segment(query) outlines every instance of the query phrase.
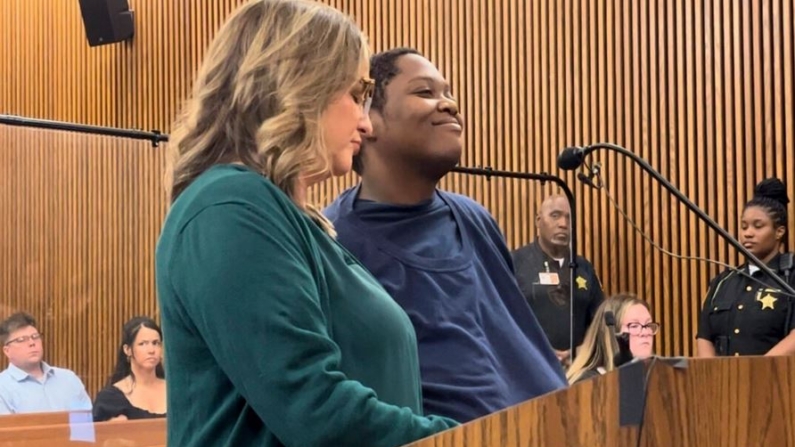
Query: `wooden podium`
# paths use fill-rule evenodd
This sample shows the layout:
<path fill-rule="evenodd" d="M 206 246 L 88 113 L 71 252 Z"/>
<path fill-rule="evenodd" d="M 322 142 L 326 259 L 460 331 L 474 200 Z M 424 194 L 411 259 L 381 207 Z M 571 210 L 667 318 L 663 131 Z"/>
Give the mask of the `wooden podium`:
<path fill-rule="evenodd" d="M 710 359 L 657 358 L 630 364 L 608 374 L 526 402 L 406 446 L 413 447 L 721 447 L 795 447 L 795 356 L 787 357 L 741 357 Z"/>
<path fill-rule="evenodd" d="M 611 373 L 529 401 L 411 444 L 407 447 L 775 447 L 795 447 L 795 357 L 736 357 L 719 359 L 671 359 L 659 358 L 631 364 Z M 43 447 L 76 446 L 127 447 L 164 447 L 166 438 L 166 423 L 164 419 L 96 423 L 75 421 L 90 418 L 90 413 L 73 412 L 7 416 L 0 418 L 0 447 Z"/>

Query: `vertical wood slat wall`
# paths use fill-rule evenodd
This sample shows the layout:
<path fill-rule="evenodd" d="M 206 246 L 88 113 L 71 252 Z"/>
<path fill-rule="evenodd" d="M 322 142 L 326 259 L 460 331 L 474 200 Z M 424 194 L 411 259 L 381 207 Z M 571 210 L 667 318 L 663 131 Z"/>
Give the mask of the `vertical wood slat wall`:
<path fill-rule="evenodd" d="M 326 0 L 357 18 L 376 51 L 402 45 L 417 47 L 440 67 L 451 83 L 467 122 L 463 165 L 557 174 L 556 155 L 566 146 L 608 141 L 623 145 L 645 158 L 731 233 L 737 234 L 739 215 L 755 181 L 774 175 L 786 180 L 791 198 L 795 199 L 795 133 L 793 0 L 734 1 L 700 0 L 629 2 L 610 0 Z M 136 314 L 157 315 L 153 274 L 153 251 L 166 206 L 161 184 L 164 149 L 146 143 L 0 126 L 0 233 L 0 318 L 23 308 L 40 318 L 51 363 L 75 369 L 95 393 L 110 372 L 122 322 Z M 135 41 L 92 49 L 87 46 L 77 0 L 3 0 L 0 4 L 0 113 L 92 124 L 168 132 L 212 34 L 241 0 L 129 0 L 136 17 Z M 664 329 L 658 337 L 660 354 L 692 355 L 697 311 L 708 281 L 719 269 L 696 261 L 672 259 L 649 246 L 610 204 L 606 195 L 575 182 L 573 174 L 564 174 L 577 198 L 579 251 L 593 261 L 607 292 L 634 291 L 648 299 Z M 739 256 L 638 168 L 619 156 L 600 152 L 593 159 L 602 163 L 606 186 L 619 205 L 652 239 L 673 252 L 738 264 Z M 453 174 L 443 181 L 445 188 L 475 197 L 493 212 L 513 248 L 532 240 L 537 203 L 553 188 L 516 180 L 486 179 Z M 347 177 L 330 181 L 313 191 L 320 202 L 327 202 L 355 180 Z"/>

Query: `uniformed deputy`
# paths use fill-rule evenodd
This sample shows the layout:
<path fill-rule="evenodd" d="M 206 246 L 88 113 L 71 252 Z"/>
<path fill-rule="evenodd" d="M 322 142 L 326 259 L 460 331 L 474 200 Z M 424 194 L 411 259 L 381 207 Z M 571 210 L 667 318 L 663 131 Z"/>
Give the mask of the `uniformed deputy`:
<path fill-rule="evenodd" d="M 727 270 L 712 280 L 702 308 L 697 337 L 698 356 L 703 357 L 734 355 L 786 355 L 795 353 L 795 297 L 790 297 L 767 275 L 752 264 L 745 264 L 737 270 Z M 741 243 L 772 270 L 787 280 L 789 284 L 795 285 L 795 273 L 792 268 L 792 253 L 781 253 L 782 247 L 786 247 L 787 219 L 786 205 L 789 201 L 784 184 L 779 179 L 767 179 L 756 185 L 753 199 L 746 203 L 741 222 Z"/>
<path fill-rule="evenodd" d="M 517 250 L 512 253 L 517 280 L 523 294 L 533 310 L 546 335 L 561 361 L 568 359 L 571 347 L 570 324 L 569 252 L 568 247 L 570 239 L 570 210 L 568 202 L 564 196 L 556 195 L 545 198 L 536 217 L 538 236 L 536 241 Z M 577 268 L 575 274 L 574 345 L 579 346 L 582 342 L 587 329 L 593 319 L 597 309 L 604 299 L 600 282 L 591 263 L 577 255 Z"/>

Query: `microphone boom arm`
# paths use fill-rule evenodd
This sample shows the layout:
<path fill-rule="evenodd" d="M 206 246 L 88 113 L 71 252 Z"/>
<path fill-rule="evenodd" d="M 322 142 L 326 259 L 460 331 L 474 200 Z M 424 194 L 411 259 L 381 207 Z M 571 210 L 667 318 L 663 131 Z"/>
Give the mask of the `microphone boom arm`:
<path fill-rule="evenodd" d="M 480 176 L 485 176 L 488 181 L 493 177 L 522 179 L 553 183 L 560 187 L 564 192 L 570 207 L 570 223 L 569 260 L 569 270 L 570 322 L 570 333 L 569 356 L 570 362 L 573 362 L 575 349 L 574 342 L 574 300 L 575 288 L 574 283 L 575 271 L 577 266 L 576 259 L 576 212 L 574 196 L 571 190 L 565 182 L 559 177 L 545 173 L 540 174 L 532 173 L 523 173 L 507 171 L 495 170 L 489 167 L 481 168 L 457 167 L 452 168 L 453 172 L 461 173 Z"/>
<path fill-rule="evenodd" d="M 599 143 L 582 148 L 582 156 L 583 158 L 598 149 L 604 149 L 616 152 L 625 155 L 631 159 L 660 183 L 682 203 L 693 212 L 712 229 L 714 230 L 761 270 L 769 276 L 790 295 L 795 295 L 795 291 L 785 280 L 775 273 L 766 265 L 748 250 L 744 247 L 731 235 L 690 200 L 642 158 L 627 149 L 617 145 L 609 143 Z"/>

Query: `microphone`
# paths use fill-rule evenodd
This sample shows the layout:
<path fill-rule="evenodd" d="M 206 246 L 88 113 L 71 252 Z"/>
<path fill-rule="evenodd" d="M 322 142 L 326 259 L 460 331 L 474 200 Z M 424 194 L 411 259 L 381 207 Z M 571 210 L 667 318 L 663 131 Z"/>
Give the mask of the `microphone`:
<path fill-rule="evenodd" d="M 564 170 L 574 170 L 580 167 L 584 162 L 586 155 L 591 152 L 590 147 L 566 147 L 560 154 L 557 161 L 558 168 Z"/>
<path fill-rule="evenodd" d="M 578 180 L 594 188 L 595 188 L 595 186 L 592 181 L 591 177 L 581 172 L 580 171 L 577 175 Z"/>
<path fill-rule="evenodd" d="M 615 335 L 615 317 L 613 312 L 611 311 L 606 311 L 604 315 L 605 322 L 606 326 L 607 326 L 612 329 L 612 330 Z"/>
<path fill-rule="evenodd" d="M 619 153 L 629 158 L 649 174 L 691 211 L 693 212 L 712 229 L 762 271 L 789 295 L 795 296 L 795 289 L 787 283 L 785 279 L 775 273 L 724 229 L 720 226 L 701 209 L 690 200 L 668 180 L 653 168 L 642 158 L 623 147 L 609 143 L 598 143 L 583 147 L 568 147 L 561 152 L 558 158 L 558 167 L 563 170 L 574 170 L 583 164 L 586 156 L 598 149 L 603 149 Z"/>
<path fill-rule="evenodd" d="M 578 180 L 591 187 L 595 189 L 599 189 L 601 187 L 596 184 L 593 181 L 594 178 L 598 177 L 601 169 L 601 164 L 597 162 L 593 166 L 589 168 L 589 174 L 586 175 L 582 172 L 578 172 L 577 176 Z"/>
<path fill-rule="evenodd" d="M 616 331 L 616 324 L 615 317 L 612 311 L 606 311 L 604 315 L 605 323 L 611 331 L 617 343 L 619 350 L 612 359 L 614 367 L 618 368 L 622 365 L 631 362 L 634 358 L 630 349 L 629 342 L 629 335 L 625 333 L 620 333 Z"/>

